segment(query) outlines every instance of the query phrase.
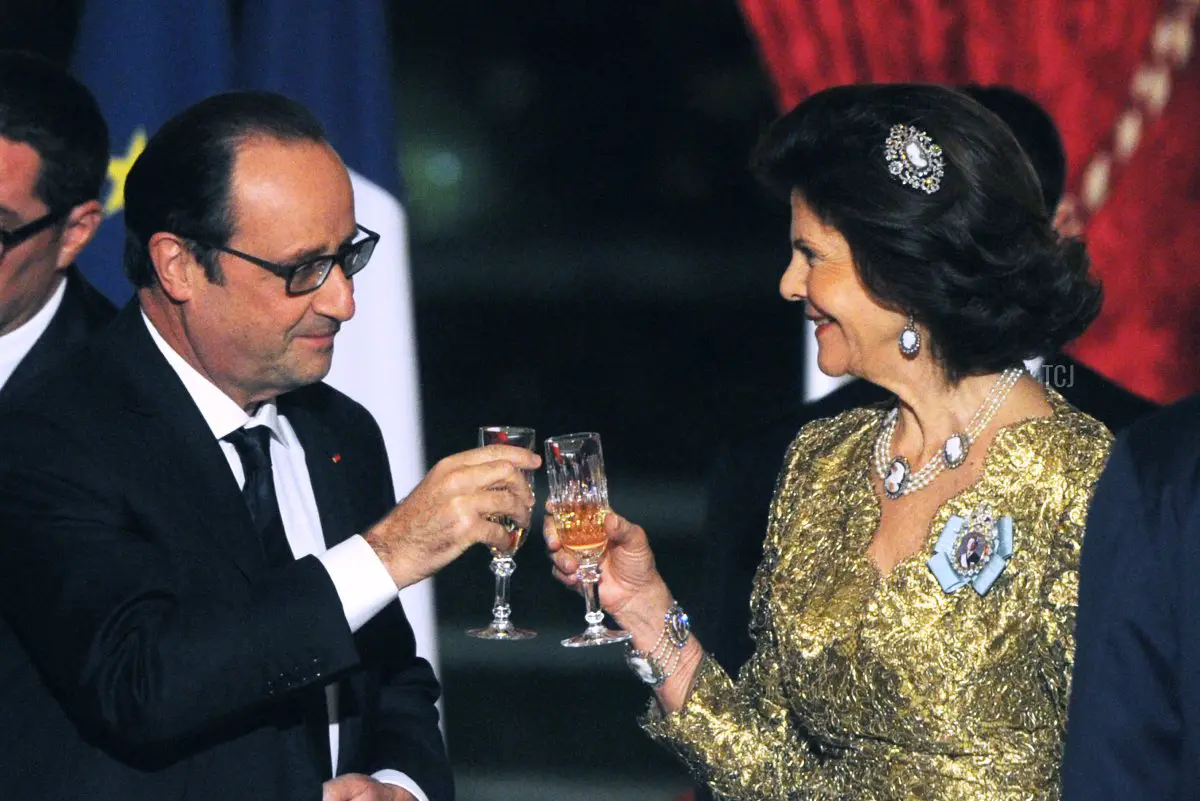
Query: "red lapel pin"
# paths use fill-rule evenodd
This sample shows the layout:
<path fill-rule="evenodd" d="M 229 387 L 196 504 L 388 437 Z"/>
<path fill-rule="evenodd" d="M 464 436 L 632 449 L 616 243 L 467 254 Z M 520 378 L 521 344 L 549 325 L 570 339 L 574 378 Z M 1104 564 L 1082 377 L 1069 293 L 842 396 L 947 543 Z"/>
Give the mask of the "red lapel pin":
<path fill-rule="evenodd" d="M 334 464 L 340 463 L 342 459 L 341 453 L 336 453 L 332 455 L 331 459 Z"/>

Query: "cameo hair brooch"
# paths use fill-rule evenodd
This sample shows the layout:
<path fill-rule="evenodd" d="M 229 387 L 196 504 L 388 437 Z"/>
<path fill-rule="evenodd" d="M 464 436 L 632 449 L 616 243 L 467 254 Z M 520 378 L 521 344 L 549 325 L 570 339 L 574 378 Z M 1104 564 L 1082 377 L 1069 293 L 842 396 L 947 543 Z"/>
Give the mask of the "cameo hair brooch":
<path fill-rule="evenodd" d="M 938 190 L 945 173 L 945 163 L 942 149 L 925 131 L 903 124 L 898 124 L 891 127 L 885 146 L 885 156 L 890 174 L 904 184 L 931 195 Z"/>
<path fill-rule="evenodd" d="M 980 597 L 985 595 L 1006 566 L 1013 553 L 1013 522 L 1010 516 L 995 517 L 990 506 L 985 503 L 978 506 L 965 517 L 954 515 L 949 518 L 934 547 L 934 554 L 926 563 L 946 593 L 952 593 L 969 583 Z"/>

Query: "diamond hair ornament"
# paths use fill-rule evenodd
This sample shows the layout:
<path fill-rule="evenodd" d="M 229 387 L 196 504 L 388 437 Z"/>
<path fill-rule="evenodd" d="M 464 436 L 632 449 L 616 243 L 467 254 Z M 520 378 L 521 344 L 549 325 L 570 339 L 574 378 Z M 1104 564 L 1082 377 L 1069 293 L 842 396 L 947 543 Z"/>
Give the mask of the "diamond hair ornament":
<path fill-rule="evenodd" d="M 890 174 L 906 185 L 931 195 L 938 190 L 945 173 L 945 162 L 942 150 L 925 131 L 903 124 L 893 125 L 885 144 L 885 156 Z"/>

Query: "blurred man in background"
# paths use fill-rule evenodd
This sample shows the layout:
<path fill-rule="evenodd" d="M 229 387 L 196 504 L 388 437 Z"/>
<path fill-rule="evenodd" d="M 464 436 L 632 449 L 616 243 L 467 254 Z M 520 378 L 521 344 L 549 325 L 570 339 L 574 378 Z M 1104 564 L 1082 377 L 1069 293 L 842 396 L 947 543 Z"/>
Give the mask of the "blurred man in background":
<path fill-rule="evenodd" d="M 25 53 L 0 50 L 0 402 L 12 398 L 71 349 L 112 318 L 116 311 L 111 302 L 90 286 L 72 263 L 97 232 L 104 215 L 98 199 L 107 176 L 109 157 L 108 129 L 95 100 L 84 86 L 51 63 Z"/>
<path fill-rule="evenodd" d="M 889 393 L 865 381 L 855 379 L 823 398 L 803 405 L 776 422 L 758 427 L 726 446 L 712 471 L 704 539 L 706 552 L 703 606 L 692 624 L 717 661 L 733 676 L 752 654 L 754 645 L 749 633 L 749 603 L 753 578 L 761 558 L 769 508 L 776 476 L 789 443 L 804 424 L 816 419 L 834 416 L 847 409 L 889 401 Z M 1002 119 L 1009 126 L 1039 175 L 1047 210 L 1056 217 L 1064 191 L 1067 166 L 1061 138 L 1049 114 L 1031 99 L 1007 87 L 967 87 L 963 90 Z M 1125 390 L 1060 352 L 1027 364 L 1032 373 L 1078 408 L 1118 431 L 1154 408 L 1153 404 Z M 697 797 L 708 798 L 702 789 Z"/>
<path fill-rule="evenodd" d="M 1195 690 L 1200 672 L 1200 594 L 1189 568 L 1200 555 L 1200 396 L 1192 396 L 1143 419 L 1118 437 L 1091 504 L 1081 557 L 1076 652 L 1062 774 L 1063 801 L 1125 801 L 1135 799 L 1200 800 L 1200 697 Z"/>

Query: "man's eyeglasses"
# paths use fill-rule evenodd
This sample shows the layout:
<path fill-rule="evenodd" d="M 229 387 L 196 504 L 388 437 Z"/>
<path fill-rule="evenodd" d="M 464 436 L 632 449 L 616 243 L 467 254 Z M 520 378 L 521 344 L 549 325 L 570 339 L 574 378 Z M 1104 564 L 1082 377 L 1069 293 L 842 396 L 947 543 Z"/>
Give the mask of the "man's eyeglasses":
<path fill-rule="evenodd" d="M 357 229 L 366 236 L 362 239 L 343 246 L 334 254 L 317 257 L 295 265 L 287 266 L 268 261 L 231 248 L 214 245 L 193 239 L 189 240 L 198 246 L 235 256 L 271 272 L 285 279 L 287 294 L 295 296 L 314 292 L 324 284 L 336 264 L 340 265 L 346 278 L 351 278 L 367 265 L 381 236 L 360 225 L 356 225 Z"/>
<path fill-rule="evenodd" d="M 66 208 L 51 212 L 35 220 L 11 230 L 0 230 L 0 258 L 2 258 L 5 252 L 16 247 L 25 241 L 64 219 L 70 212 L 73 207 Z"/>

